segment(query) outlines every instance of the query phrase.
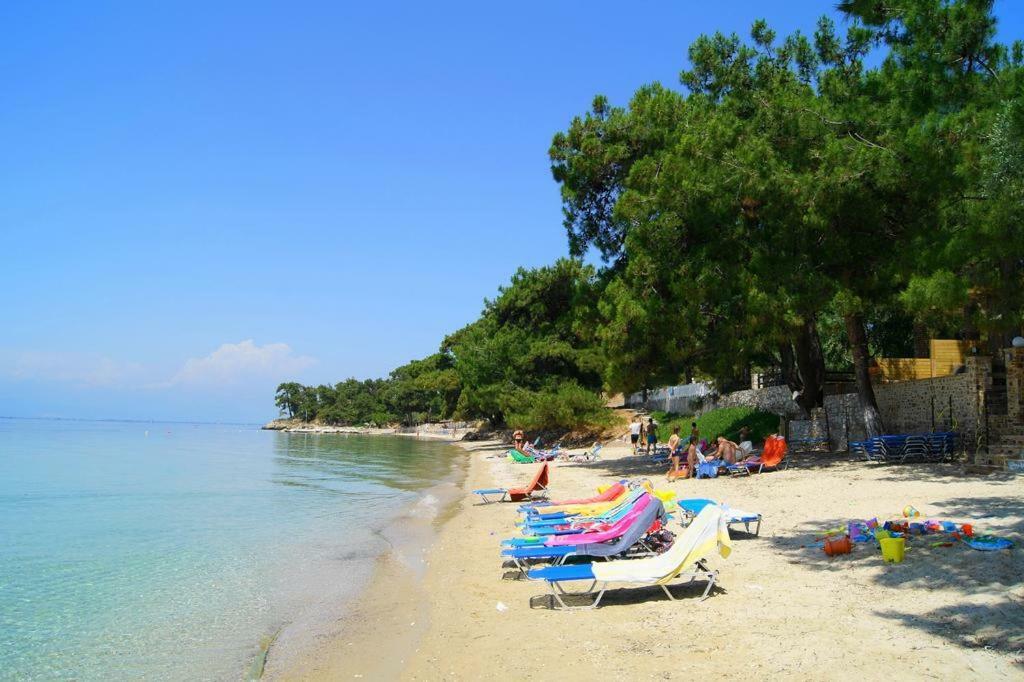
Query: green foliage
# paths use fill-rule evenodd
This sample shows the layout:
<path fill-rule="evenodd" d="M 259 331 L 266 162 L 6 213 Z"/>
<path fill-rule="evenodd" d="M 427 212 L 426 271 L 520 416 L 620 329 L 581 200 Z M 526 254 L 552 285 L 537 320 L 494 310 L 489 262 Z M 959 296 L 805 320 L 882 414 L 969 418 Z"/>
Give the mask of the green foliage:
<path fill-rule="evenodd" d="M 549 409 L 555 397 L 575 400 L 575 393 L 559 392 L 562 385 L 585 389 L 594 397 L 601 386 L 602 357 L 594 344 L 593 312 L 598 290 L 593 269 L 575 260 L 563 259 L 551 266 L 528 271 L 521 268 L 494 301 L 488 301 L 480 319 L 448 337 L 442 345 L 443 352 L 449 354 L 462 388 L 454 412 L 461 417 L 485 417 L 495 424 L 504 424 L 511 413 L 541 419 L 533 404 L 539 402 Z M 563 418 L 560 425 L 570 427 L 575 418 Z"/>
<path fill-rule="evenodd" d="M 534 430 L 580 430 L 607 427 L 613 422 L 613 415 L 606 407 L 600 396 L 580 386 L 572 381 L 567 381 L 556 388 L 533 392 L 520 390 L 515 393 L 508 407 L 507 423 L 510 427 Z"/>
<path fill-rule="evenodd" d="M 696 417 L 679 415 L 656 411 L 651 414 L 657 423 L 659 441 L 666 442 L 670 436 L 674 427 L 679 426 L 681 438 L 685 439 L 689 437 L 692 422 L 696 421 L 701 437 L 710 443 L 719 433 L 734 441 L 738 439 L 740 428 L 746 425 L 751 431 L 751 440 L 756 443 L 779 431 L 779 416 L 747 407 L 727 407 L 709 411 Z"/>

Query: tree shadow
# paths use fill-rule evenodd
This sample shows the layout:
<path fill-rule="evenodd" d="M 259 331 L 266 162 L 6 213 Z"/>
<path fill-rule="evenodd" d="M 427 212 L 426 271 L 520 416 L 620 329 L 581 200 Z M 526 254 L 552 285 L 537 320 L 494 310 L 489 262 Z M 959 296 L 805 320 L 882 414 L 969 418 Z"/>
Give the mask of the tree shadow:
<path fill-rule="evenodd" d="M 1023 482 L 1021 475 L 1003 471 L 980 473 L 968 471 L 962 464 L 950 463 L 913 464 L 866 463 L 867 466 L 878 468 L 886 473 L 878 480 L 890 482 L 906 482 L 910 481 L 940 483 L 962 483 L 970 480 L 983 481 L 996 484 L 1010 484 Z"/>
<path fill-rule="evenodd" d="M 875 614 L 943 638 L 960 646 L 985 646 L 1009 653 L 1024 648 L 1024 558 L 1021 552 L 1021 540 L 1024 535 L 1024 498 L 1012 495 L 999 497 L 956 498 L 931 503 L 941 511 L 934 518 L 975 525 L 975 533 L 991 533 L 1011 540 L 1016 544 L 1011 550 L 977 551 L 958 541 L 951 546 L 931 546 L 950 537 L 933 535 L 908 537 L 906 558 L 901 564 L 885 565 L 874 541 L 855 543 L 853 554 L 830 557 L 813 545 L 815 534 L 829 528 L 845 526 L 851 519 L 823 519 L 765 539 L 790 563 L 814 570 L 849 574 L 862 581 L 865 571 L 885 566 L 883 571 L 874 571 L 869 579 L 877 585 L 892 589 L 911 588 L 929 592 L 955 594 L 955 602 L 923 613 L 878 609 Z"/>
<path fill-rule="evenodd" d="M 660 586 L 653 585 L 638 587 L 625 587 L 607 590 L 600 601 L 599 608 L 619 606 L 631 606 L 645 603 L 662 601 L 666 602 L 670 601 Z M 690 603 L 695 601 L 699 604 L 707 586 L 706 580 L 699 579 L 692 582 L 673 585 L 669 587 L 675 600 Z M 529 604 L 531 609 L 559 610 L 551 592 L 530 597 Z M 594 596 L 587 593 L 562 595 L 562 599 L 570 606 L 584 606 L 593 602 Z M 728 594 L 727 590 L 716 583 L 711 588 L 706 597 L 710 600 L 720 594 Z"/>

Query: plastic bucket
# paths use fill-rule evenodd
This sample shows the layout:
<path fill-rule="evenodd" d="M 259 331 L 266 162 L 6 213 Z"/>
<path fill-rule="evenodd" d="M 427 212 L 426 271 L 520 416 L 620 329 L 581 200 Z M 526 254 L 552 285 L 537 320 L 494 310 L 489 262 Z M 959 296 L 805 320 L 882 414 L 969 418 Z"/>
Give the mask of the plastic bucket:
<path fill-rule="evenodd" d="M 828 556 L 835 556 L 841 554 L 847 554 L 851 552 L 851 543 L 849 538 L 845 536 L 835 538 L 830 538 L 825 541 L 823 549 Z"/>
<path fill-rule="evenodd" d="M 905 538 L 894 538 L 888 537 L 886 538 L 881 538 L 880 542 L 883 559 L 887 562 L 896 563 L 902 562 L 904 558 L 905 548 Z"/>

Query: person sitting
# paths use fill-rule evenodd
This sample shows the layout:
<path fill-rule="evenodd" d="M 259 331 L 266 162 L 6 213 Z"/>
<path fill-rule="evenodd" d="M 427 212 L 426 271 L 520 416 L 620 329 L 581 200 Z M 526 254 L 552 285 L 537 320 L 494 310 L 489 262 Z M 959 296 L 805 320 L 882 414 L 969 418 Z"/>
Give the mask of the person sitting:
<path fill-rule="evenodd" d="M 707 455 L 707 459 L 716 459 L 731 464 L 735 464 L 737 459 L 738 445 L 734 442 L 727 439 L 720 433 L 716 438 L 716 445 L 714 451 Z"/>
<path fill-rule="evenodd" d="M 525 450 L 525 433 L 521 430 L 515 430 L 513 434 L 513 448 L 525 456 L 529 456 Z"/>

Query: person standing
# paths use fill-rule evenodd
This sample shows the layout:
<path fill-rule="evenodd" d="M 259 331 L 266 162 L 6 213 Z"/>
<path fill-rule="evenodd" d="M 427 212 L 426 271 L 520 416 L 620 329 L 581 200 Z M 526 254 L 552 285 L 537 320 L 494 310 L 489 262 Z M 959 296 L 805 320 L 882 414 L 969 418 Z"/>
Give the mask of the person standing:
<path fill-rule="evenodd" d="M 651 454 L 651 451 L 655 449 L 658 441 L 657 432 L 656 430 L 657 424 L 652 416 L 649 420 L 647 427 L 647 435 L 646 439 L 647 447 L 647 454 Z"/>
<path fill-rule="evenodd" d="M 680 472 L 680 461 L 682 452 L 681 441 L 679 434 L 680 428 L 675 426 L 668 442 L 668 446 L 671 459 L 672 466 L 667 475 L 667 479 L 671 481 L 677 478 Z"/>
<path fill-rule="evenodd" d="M 634 415 L 633 419 L 630 425 L 630 438 L 633 449 L 633 453 L 635 456 L 638 452 L 639 444 L 643 429 L 643 424 L 639 415 Z"/>

